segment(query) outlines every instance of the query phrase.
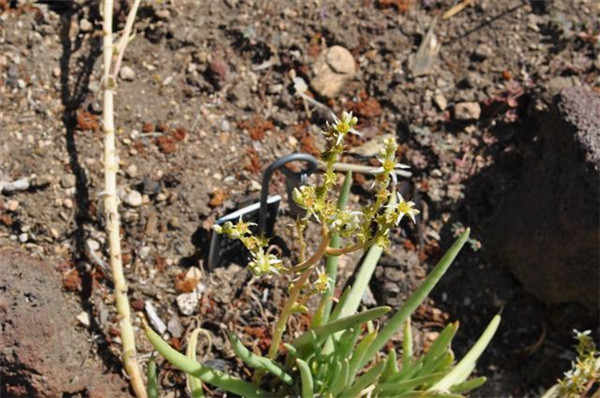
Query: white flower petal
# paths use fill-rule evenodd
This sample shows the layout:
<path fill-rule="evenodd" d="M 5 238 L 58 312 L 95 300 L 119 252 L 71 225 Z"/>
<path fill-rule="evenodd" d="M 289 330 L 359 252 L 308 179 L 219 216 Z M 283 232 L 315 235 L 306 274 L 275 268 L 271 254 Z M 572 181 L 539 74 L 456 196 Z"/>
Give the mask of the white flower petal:
<path fill-rule="evenodd" d="M 404 216 L 404 213 L 399 213 L 397 218 L 396 221 L 396 225 L 399 225 L 401 221 Z"/>

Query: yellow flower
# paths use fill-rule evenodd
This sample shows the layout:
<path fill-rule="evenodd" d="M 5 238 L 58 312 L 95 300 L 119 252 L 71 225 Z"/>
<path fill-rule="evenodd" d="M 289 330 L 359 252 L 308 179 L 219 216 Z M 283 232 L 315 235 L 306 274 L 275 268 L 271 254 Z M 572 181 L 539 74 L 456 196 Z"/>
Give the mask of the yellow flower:
<path fill-rule="evenodd" d="M 414 208 L 415 203 L 411 201 L 405 201 L 401 194 L 397 193 L 398 202 L 397 207 L 397 212 L 396 225 L 398 225 L 403 217 L 406 215 L 410 217 L 414 224 L 416 221 L 415 216 L 421 212 Z"/>
<path fill-rule="evenodd" d="M 317 274 L 317 279 L 315 282 L 315 289 L 320 292 L 324 292 L 328 289 L 329 285 L 329 284 L 332 280 L 327 273 L 322 270 L 323 269 L 318 269 Z"/>
<path fill-rule="evenodd" d="M 353 116 L 352 112 L 348 112 L 344 111 L 340 120 L 335 114 L 331 114 L 334 121 L 332 128 L 334 131 L 338 133 L 337 136 L 336 145 L 340 145 L 344 138 L 347 133 L 351 133 L 357 135 L 361 134 L 354 127 L 358 121 L 357 117 Z"/>

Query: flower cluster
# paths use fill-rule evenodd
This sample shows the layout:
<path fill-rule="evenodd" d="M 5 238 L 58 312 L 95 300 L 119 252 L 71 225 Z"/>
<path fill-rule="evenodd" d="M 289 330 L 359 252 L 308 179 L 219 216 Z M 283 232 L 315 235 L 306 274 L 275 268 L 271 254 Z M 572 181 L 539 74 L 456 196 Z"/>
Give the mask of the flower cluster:
<path fill-rule="evenodd" d="M 360 134 L 355 128 L 358 120 L 351 112 L 343 112 L 341 119 L 332 114 L 334 123 L 328 125 L 328 129 L 324 134 L 327 141 L 327 146 L 322 158 L 325 164 L 325 174 L 320 184 L 307 185 L 294 189 L 292 198 L 297 205 L 306 211 L 304 218 L 298 221 L 298 231 L 303 232 L 308 220 L 314 219 L 327 231 L 338 234 L 342 238 L 355 240 L 345 248 L 340 249 L 342 253 L 366 248 L 374 244 L 387 247 L 389 243 L 389 231 L 399 225 L 403 218 L 407 217 L 416 223 L 416 215 L 420 213 L 415 207 L 415 203 L 404 199 L 396 190 L 397 179 L 395 171 L 409 167 L 396 161 L 397 144 L 394 138 L 385 139 L 383 148 L 378 157 L 381 166 L 373 171 L 375 177 L 373 186 L 375 201 L 358 211 L 340 209 L 331 194 L 338 182 L 338 177 L 334 170 L 335 165 L 344 150 L 344 140 L 347 134 Z M 221 227 L 215 227 L 217 232 L 227 234 L 231 239 L 240 239 L 252 254 L 251 269 L 257 275 L 273 272 L 279 272 L 284 269 L 279 259 L 263 250 L 267 243 L 265 239 L 254 237 L 249 230 L 250 223 L 244 223 L 240 220 L 237 226 L 227 223 Z"/>
<path fill-rule="evenodd" d="M 396 157 L 397 145 L 394 138 L 389 138 L 384 141 L 384 149 L 376 159 L 381 163 L 381 166 L 372 172 L 377 176 L 374 186 L 377 183 L 386 187 L 390 177 L 391 177 L 393 183 L 397 185 L 397 178 L 396 171 L 400 169 L 409 169 L 410 166 L 396 162 Z"/>
<path fill-rule="evenodd" d="M 353 116 L 351 112 L 345 112 L 345 110 L 342 114 L 342 118 L 339 120 L 335 114 L 331 115 L 334 121 L 334 124 L 328 124 L 329 129 L 324 134 L 327 140 L 331 142 L 333 147 L 341 146 L 347 134 L 350 133 L 357 135 L 361 135 L 354 127 L 358 122 L 357 117 Z"/>
<path fill-rule="evenodd" d="M 576 362 L 572 362 L 572 369 L 564 373 L 565 378 L 558 383 L 561 398 L 562 397 L 574 397 L 587 396 L 586 393 L 599 378 L 600 372 L 600 355 L 590 335 L 591 331 L 580 332 L 574 329 L 575 338 L 579 341 L 576 347 L 577 355 Z"/>
<path fill-rule="evenodd" d="M 248 266 L 252 273 L 259 276 L 271 273 L 278 273 L 283 270 L 282 261 L 264 249 L 268 246 L 268 239 L 260 236 L 256 236 L 251 232 L 250 227 L 256 225 L 255 223 L 245 222 L 241 219 L 235 225 L 229 221 L 222 225 L 214 225 L 213 228 L 219 234 L 225 234 L 231 239 L 235 239 L 240 240 L 245 247 L 249 250 L 252 258 Z"/>

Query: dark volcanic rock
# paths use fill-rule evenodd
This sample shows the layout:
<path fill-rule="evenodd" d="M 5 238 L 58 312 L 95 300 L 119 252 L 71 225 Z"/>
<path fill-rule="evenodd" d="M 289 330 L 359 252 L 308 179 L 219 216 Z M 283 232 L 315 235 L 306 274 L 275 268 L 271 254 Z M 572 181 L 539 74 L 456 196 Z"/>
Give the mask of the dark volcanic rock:
<path fill-rule="evenodd" d="M 45 263 L 32 258 L 24 252 L 11 249 L 2 249 L 0 253 L 0 328 L 0 362 L 1 396 L 46 397 L 55 397 L 80 393 L 92 397 L 109 397 L 126 395 L 126 386 L 118 376 L 110 373 L 102 375 L 102 364 L 97 362 L 91 354 L 92 347 L 87 334 L 76 325 L 75 317 L 82 310 L 76 304 L 65 299 L 61 292 L 61 284 L 53 270 Z"/>
<path fill-rule="evenodd" d="M 582 88 L 567 88 L 558 95 L 549 113 L 542 115 L 538 137 L 541 141 L 539 154 L 526 165 L 521 181 L 503 209 L 496 214 L 496 231 L 493 242 L 503 263 L 508 266 L 528 291 L 547 303 L 578 302 L 593 310 L 599 309 L 600 222 L 600 97 Z"/>

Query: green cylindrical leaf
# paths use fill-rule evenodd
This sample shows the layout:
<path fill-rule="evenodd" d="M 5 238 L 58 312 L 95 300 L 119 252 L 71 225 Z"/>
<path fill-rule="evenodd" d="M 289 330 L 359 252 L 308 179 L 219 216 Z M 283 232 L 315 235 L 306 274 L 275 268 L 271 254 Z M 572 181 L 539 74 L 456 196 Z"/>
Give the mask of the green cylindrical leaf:
<path fill-rule="evenodd" d="M 390 307 L 381 306 L 344 318 L 329 323 L 314 330 L 311 330 L 305 333 L 297 339 L 293 344 L 299 352 L 305 351 L 307 346 L 316 340 L 318 342 L 335 333 L 350 328 L 355 327 L 361 324 L 377 318 L 390 311 Z"/>
<path fill-rule="evenodd" d="M 264 370 L 269 372 L 277 377 L 287 384 L 292 386 L 293 382 L 292 377 L 283 370 L 280 366 L 270 359 L 265 357 L 259 356 L 249 351 L 241 342 L 237 336 L 230 334 L 230 341 L 233 350 L 240 359 L 249 366 L 255 369 Z"/>
<path fill-rule="evenodd" d="M 384 382 L 388 381 L 390 378 L 399 373 L 398 365 L 397 360 L 397 355 L 395 350 L 391 349 L 386 360 L 386 368 L 385 368 L 380 381 Z"/>
<path fill-rule="evenodd" d="M 450 349 L 451 342 L 457 332 L 459 325 L 457 321 L 446 326 L 440 334 L 434 341 L 427 352 L 424 356 L 424 363 L 426 364 L 435 360 L 441 356 Z"/>
<path fill-rule="evenodd" d="M 186 374 L 187 382 L 187 386 L 190 394 L 192 398 L 204 398 L 203 387 L 201 381 L 197 378 L 189 374 Z M 191 333 L 186 351 L 186 356 L 192 360 L 196 361 L 196 354 L 198 335 L 202 329 L 198 328 Z"/>
<path fill-rule="evenodd" d="M 157 376 L 156 365 L 154 357 L 150 357 L 147 366 L 147 392 L 148 398 L 159 398 L 158 381 Z"/>
<path fill-rule="evenodd" d="M 352 382 L 355 376 L 360 369 L 359 366 L 366 351 L 369 346 L 376 337 L 378 333 L 375 331 L 365 336 L 362 341 L 358 344 L 351 357 L 350 362 L 349 377 Z"/>
<path fill-rule="evenodd" d="M 442 374 L 438 373 L 436 374 L 431 374 L 413 378 L 406 380 L 394 382 L 387 382 L 380 384 L 379 391 L 381 396 L 390 396 L 386 394 L 392 393 L 397 395 L 407 392 L 409 392 L 417 387 L 421 386 L 425 384 L 430 383 L 443 376 Z M 421 393 L 425 393 L 423 390 Z"/>
<path fill-rule="evenodd" d="M 167 361 L 180 370 L 196 377 L 207 383 L 233 393 L 246 397 L 269 397 L 271 394 L 251 384 L 240 379 L 203 365 L 187 357 L 174 349 L 145 324 L 145 333 L 150 342 L 154 347 Z"/>
<path fill-rule="evenodd" d="M 385 361 L 380 361 L 368 371 L 356 380 L 356 382 L 348 389 L 342 392 L 341 396 L 346 397 L 358 397 L 362 390 L 368 386 L 372 384 L 378 379 L 382 372 L 385 366 Z"/>
<path fill-rule="evenodd" d="M 496 315 L 478 340 L 457 365 L 441 380 L 429 389 L 429 391 L 447 391 L 454 385 L 459 384 L 465 381 L 473 370 L 476 362 L 487 346 L 493 337 L 500 323 L 500 316 Z"/>
<path fill-rule="evenodd" d="M 349 359 L 344 359 L 341 363 L 341 370 L 332 384 L 331 384 L 329 392 L 332 396 L 336 397 L 339 394 L 348 386 L 349 380 Z"/>
<path fill-rule="evenodd" d="M 342 308 L 344 308 L 346 301 L 349 299 L 351 291 L 351 287 L 347 287 L 343 292 L 337 304 L 333 310 L 330 317 L 329 322 L 330 322 L 339 318 Z"/>
<path fill-rule="evenodd" d="M 402 309 L 395 314 L 381 331 L 379 335 L 371 345 L 368 350 L 361 364 L 363 367 L 387 342 L 403 325 L 406 320 L 424 300 L 442 277 L 450 266 L 469 237 L 470 230 L 468 227 L 463 234 L 459 237 L 420 286 L 409 298 L 405 303 Z"/>
<path fill-rule="evenodd" d="M 313 385 L 313 381 L 310 369 L 307 363 L 300 359 L 297 359 L 296 362 L 300 371 L 301 379 L 301 386 L 302 398 L 313 398 L 314 393 L 313 392 L 314 387 Z"/>
<path fill-rule="evenodd" d="M 441 357 L 441 358 L 438 362 L 437 360 L 436 366 L 434 366 L 432 371 L 435 372 L 441 372 L 445 374 L 449 372 L 453 363 L 455 358 L 454 354 L 452 350 L 449 350 L 445 355 Z M 420 373 L 423 374 L 425 373 Z"/>
<path fill-rule="evenodd" d="M 411 320 L 409 316 L 405 323 L 403 335 L 403 341 L 402 343 L 403 349 L 402 357 L 403 367 L 411 366 L 409 365 L 412 363 L 413 355 L 413 340 L 411 326 Z"/>
<path fill-rule="evenodd" d="M 472 379 L 453 386 L 450 388 L 450 392 L 457 393 L 464 393 L 470 391 L 479 387 L 485 383 L 487 377 L 478 377 Z"/>
<path fill-rule="evenodd" d="M 386 395 L 381 395 L 381 397 L 400 398 L 464 398 L 464 396 L 457 394 L 443 393 L 435 392 L 413 391 L 400 395 L 393 393 Z"/>
<path fill-rule="evenodd" d="M 340 307 L 340 309 L 336 308 L 334 313 L 336 317 L 331 316 L 331 321 L 356 313 L 362 299 L 371 279 L 376 266 L 383 252 L 383 248 L 377 245 L 373 245 L 369 249 L 361 265 L 356 278 L 351 288 L 348 298 Z"/>
<path fill-rule="evenodd" d="M 297 352 L 296 348 L 292 345 L 288 343 L 284 343 L 284 347 L 285 347 L 289 355 L 295 358 L 297 357 Z"/>
<path fill-rule="evenodd" d="M 334 355 L 340 359 L 349 358 L 353 350 L 357 340 L 361 332 L 361 327 L 356 327 L 351 329 L 347 329 L 342 335 L 337 345 Z"/>

